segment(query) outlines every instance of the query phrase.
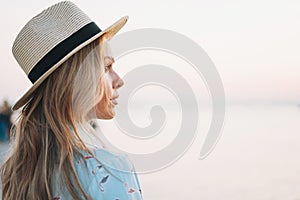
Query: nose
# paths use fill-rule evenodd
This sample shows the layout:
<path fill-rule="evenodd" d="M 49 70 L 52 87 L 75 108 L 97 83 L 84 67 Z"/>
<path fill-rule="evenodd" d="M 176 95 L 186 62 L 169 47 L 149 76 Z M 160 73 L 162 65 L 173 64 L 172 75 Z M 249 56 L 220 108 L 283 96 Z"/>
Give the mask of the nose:
<path fill-rule="evenodd" d="M 113 71 L 113 80 L 112 85 L 113 89 L 118 89 L 124 85 L 124 82 L 123 81 L 115 71 Z"/>

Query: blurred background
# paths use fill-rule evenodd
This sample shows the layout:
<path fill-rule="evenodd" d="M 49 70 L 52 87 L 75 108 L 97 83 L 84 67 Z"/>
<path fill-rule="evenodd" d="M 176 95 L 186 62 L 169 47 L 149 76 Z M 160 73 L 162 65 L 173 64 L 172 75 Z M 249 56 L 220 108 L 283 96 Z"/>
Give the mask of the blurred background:
<path fill-rule="evenodd" d="M 144 198 L 148 200 L 182 199 L 233 200 L 249 199 L 262 200 L 300 200 L 300 194 L 300 93 L 299 89 L 300 83 L 300 0 L 247 0 L 188 0 L 144 1 L 130 0 L 126 1 L 114 0 L 107 1 L 101 0 L 73 0 L 81 8 L 103 29 L 124 15 L 129 15 L 130 19 L 120 33 L 141 28 L 155 28 L 168 29 L 183 34 L 199 44 L 213 61 L 223 82 L 226 98 L 226 118 L 220 140 L 210 155 L 203 160 L 199 160 L 199 153 L 210 124 L 212 110 L 209 93 L 202 79 L 192 82 L 199 104 L 199 127 L 197 135 L 191 146 L 179 160 L 170 166 L 156 172 L 139 175 Z M 30 83 L 12 56 L 11 49 L 14 38 L 29 19 L 57 1 L 47 0 L 40 1 L 34 0 L 20 1 L 1 1 L 1 23 L 0 51 L 1 55 L 0 66 L 0 105 L 7 101 L 10 106 L 30 87 Z M 176 116 L 181 114 L 176 102 L 169 92 L 153 86 L 142 93 L 142 90 L 131 103 L 132 120 L 139 125 L 150 124 L 149 109 L 155 100 L 156 104 L 174 103 L 174 107 L 165 111 L 172 113 L 168 120 L 176 123 Z M 153 143 L 160 149 L 176 135 L 176 127 L 166 128 L 166 135 L 159 141 L 135 141 L 120 139 L 117 134 L 112 134 L 110 141 L 118 146 L 135 153 L 154 151 Z M 113 132 L 114 120 L 99 122 L 105 133 Z M 0 143 L 1 159 L 6 155 L 9 145 L 4 136 Z M 126 72 L 122 68 L 127 61 L 121 59 L 116 65 L 122 77 Z M 1 107 L 1 121 L 6 111 L 5 105 Z M 132 60 L 144 57 L 135 55 Z M 186 79 L 193 76 L 187 72 Z M 17 116 L 12 112 L 12 121 Z M 139 59 L 139 64 L 146 61 Z M 126 145 L 131 142 L 137 145 Z"/>

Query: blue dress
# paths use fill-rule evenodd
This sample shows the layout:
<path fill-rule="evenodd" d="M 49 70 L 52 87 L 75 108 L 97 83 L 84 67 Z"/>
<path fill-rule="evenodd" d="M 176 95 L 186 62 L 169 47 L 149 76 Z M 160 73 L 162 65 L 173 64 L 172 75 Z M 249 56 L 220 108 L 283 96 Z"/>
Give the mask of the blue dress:
<path fill-rule="evenodd" d="M 80 181 L 83 188 L 91 199 L 96 200 L 142 200 L 141 188 L 139 182 L 134 166 L 131 162 L 129 158 L 126 154 L 121 154 L 113 153 L 107 150 L 103 149 L 92 149 L 94 156 L 89 155 L 91 154 L 84 153 L 84 157 L 81 159 L 75 159 L 75 165 L 78 176 Z M 63 186 L 55 185 L 53 189 L 54 189 L 54 196 L 53 200 L 71 200 L 71 197 Z M 87 165 L 85 165 L 83 159 L 85 160 Z M 106 167 L 111 173 L 107 172 Z M 97 160 L 98 159 L 102 164 L 100 164 Z"/>

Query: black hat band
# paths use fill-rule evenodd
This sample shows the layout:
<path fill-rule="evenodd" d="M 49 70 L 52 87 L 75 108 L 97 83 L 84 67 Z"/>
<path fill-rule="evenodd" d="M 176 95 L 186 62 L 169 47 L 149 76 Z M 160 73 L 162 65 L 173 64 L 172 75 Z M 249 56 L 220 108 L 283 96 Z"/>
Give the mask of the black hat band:
<path fill-rule="evenodd" d="M 78 46 L 97 34 L 101 32 L 101 29 L 93 22 L 91 22 L 84 26 L 76 32 L 61 42 L 57 45 L 44 56 L 33 68 L 28 75 L 28 77 L 32 83 L 34 83 L 44 74 L 52 67 L 61 60 L 73 50 Z"/>

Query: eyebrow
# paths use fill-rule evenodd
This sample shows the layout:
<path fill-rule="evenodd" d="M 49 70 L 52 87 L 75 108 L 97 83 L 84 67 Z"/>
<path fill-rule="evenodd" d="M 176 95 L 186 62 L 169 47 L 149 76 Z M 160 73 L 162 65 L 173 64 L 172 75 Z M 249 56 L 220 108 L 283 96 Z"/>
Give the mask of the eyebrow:
<path fill-rule="evenodd" d="M 105 59 L 103 60 L 108 59 L 112 61 L 113 62 L 109 64 L 113 64 L 115 61 L 113 57 L 109 56 L 105 56 L 104 58 Z"/>

